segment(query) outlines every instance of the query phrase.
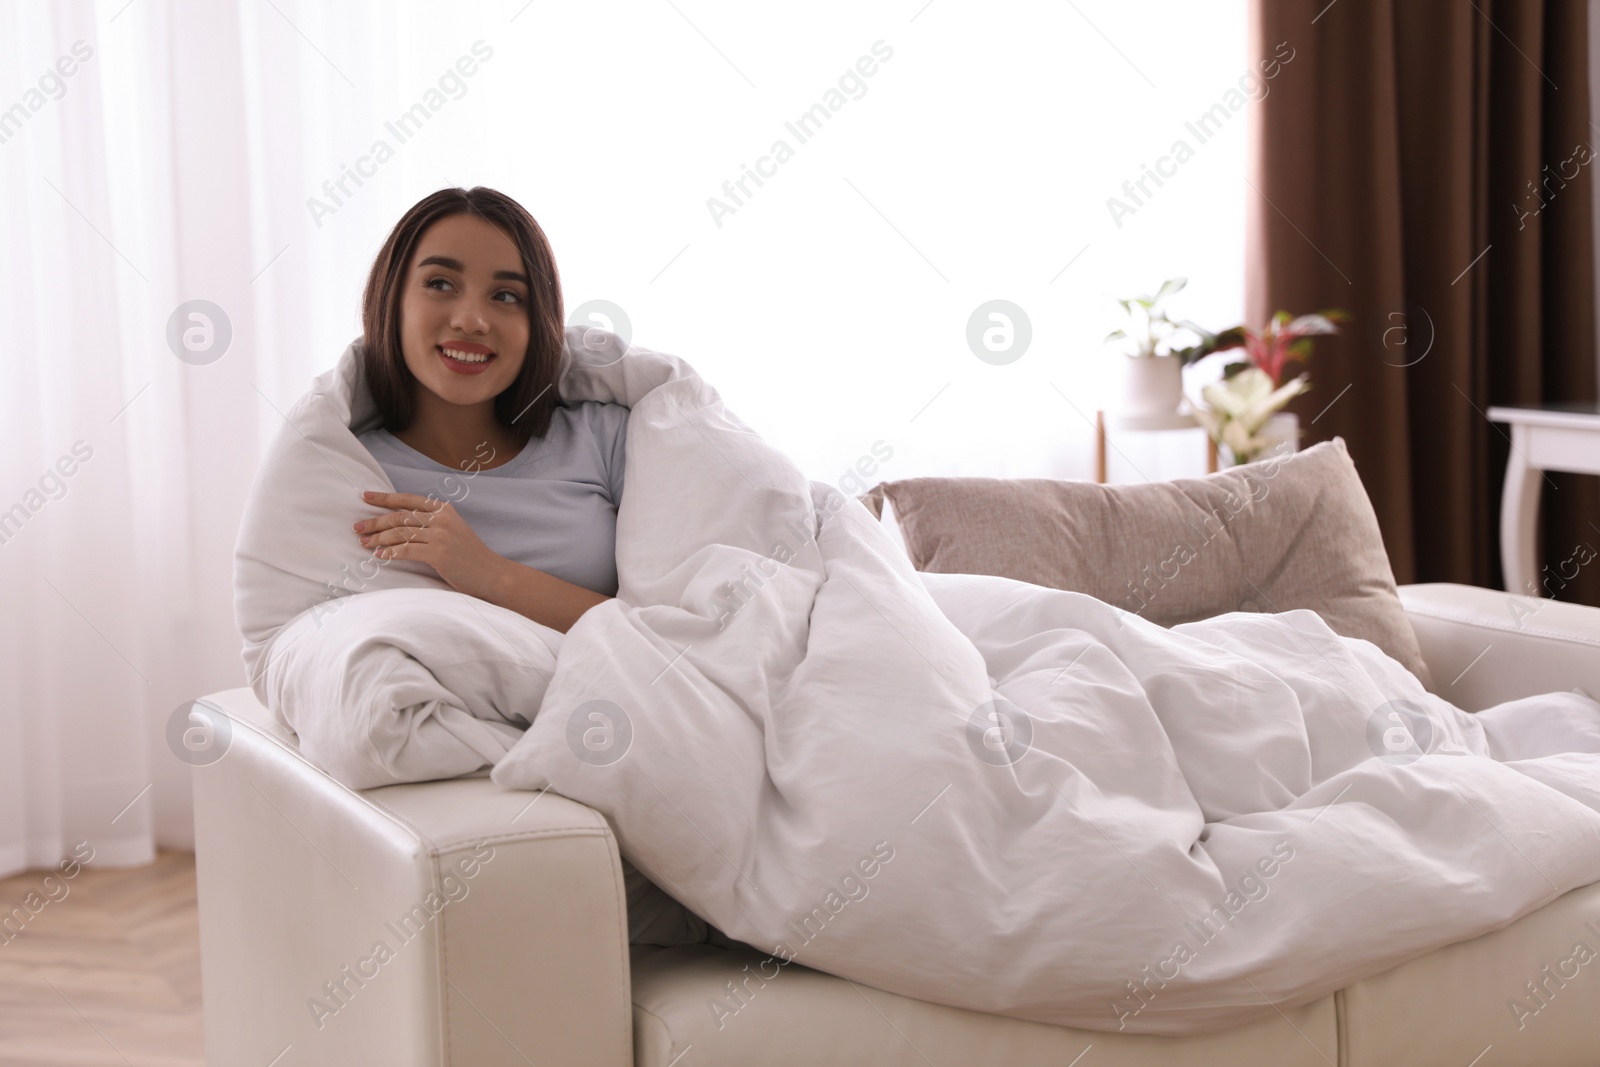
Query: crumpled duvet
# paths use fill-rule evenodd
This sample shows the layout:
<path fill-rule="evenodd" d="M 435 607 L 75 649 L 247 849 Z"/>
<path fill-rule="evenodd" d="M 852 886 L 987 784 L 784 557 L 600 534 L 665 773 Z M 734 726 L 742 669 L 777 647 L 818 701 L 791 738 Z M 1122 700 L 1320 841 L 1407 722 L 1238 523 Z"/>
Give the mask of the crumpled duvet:
<path fill-rule="evenodd" d="M 629 404 L 628 489 L 618 513 L 618 596 L 591 609 L 565 635 L 449 589 L 421 564 L 376 566 L 346 532 L 364 514 L 357 491 L 390 486 L 354 435 L 376 419 L 352 348 L 292 412 L 255 485 L 237 548 L 237 613 L 255 691 L 300 737 L 302 751 L 353 787 L 470 773 L 492 763 L 494 782 L 522 789 L 552 789 L 605 813 L 628 861 L 714 927 L 773 956 L 919 999 L 1054 1024 L 1170 1035 L 1215 1031 L 1298 1005 L 1432 949 L 1496 929 L 1600 875 L 1600 705 L 1578 693 L 1552 693 L 1468 715 L 1433 694 L 1373 644 L 1333 633 L 1314 612 L 1235 613 L 1166 630 L 1090 597 L 989 576 L 919 574 L 867 509 L 801 472 L 735 416 L 685 361 L 574 326 L 558 384 L 562 397 Z"/>

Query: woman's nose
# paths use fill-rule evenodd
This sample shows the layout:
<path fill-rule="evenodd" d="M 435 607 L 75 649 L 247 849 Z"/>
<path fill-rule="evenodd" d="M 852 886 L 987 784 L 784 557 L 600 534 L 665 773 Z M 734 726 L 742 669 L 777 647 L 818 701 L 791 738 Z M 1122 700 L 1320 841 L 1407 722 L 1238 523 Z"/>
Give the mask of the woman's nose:
<path fill-rule="evenodd" d="M 487 329 L 487 316 L 477 300 L 470 297 L 459 302 L 452 317 L 452 327 L 465 332 L 484 333 Z"/>

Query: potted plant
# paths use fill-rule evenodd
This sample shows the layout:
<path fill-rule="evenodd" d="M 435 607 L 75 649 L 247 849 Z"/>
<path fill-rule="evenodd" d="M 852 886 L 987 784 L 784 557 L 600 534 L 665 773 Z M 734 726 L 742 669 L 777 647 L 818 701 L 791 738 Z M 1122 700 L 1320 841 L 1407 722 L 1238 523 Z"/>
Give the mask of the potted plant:
<path fill-rule="evenodd" d="M 1309 359 L 1314 336 L 1339 333 L 1338 323 L 1349 320 L 1348 312 L 1332 309 L 1293 318 L 1287 311 L 1278 311 L 1261 334 L 1240 325 L 1213 336 L 1211 352 L 1243 348 L 1247 358 L 1227 365 L 1220 380 L 1202 388 L 1202 403 L 1195 403 L 1196 415 L 1218 447 L 1219 457 L 1228 465 L 1250 462 L 1285 442 L 1293 452 L 1300 433 L 1296 415 L 1279 411 L 1290 399 L 1310 389 L 1309 374 L 1303 372 L 1285 384 L 1283 378 L 1291 361 L 1304 365 Z"/>
<path fill-rule="evenodd" d="M 1174 414 L 1183 399 L 1182 368 L 1212 352 L 1219 337 L 1188 321 L 1171 319 L 1164 308 L 1165 301 L 1185 287 L 1187 278 L 1180 277 L 1165 280 L 1154 295 L 1141 295 L 1117 301 L 1130 319 L 1128 327 L 1110 332 L 1104 343 L 1123 341 L 1120 381 L 1116 410 L 1120 413 L 1139 415 Z"/>

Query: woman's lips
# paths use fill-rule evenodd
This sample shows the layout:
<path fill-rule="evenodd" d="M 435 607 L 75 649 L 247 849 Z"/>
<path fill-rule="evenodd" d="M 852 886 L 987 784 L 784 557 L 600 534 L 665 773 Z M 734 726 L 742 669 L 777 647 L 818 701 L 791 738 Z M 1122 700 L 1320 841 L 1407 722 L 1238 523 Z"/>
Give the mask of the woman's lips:
<path fill-rule="evenodd" d="M 436 351 L 445 365 L 453 372 L 466 375 L 476 375 L 484 372 L 497 356 L 485 346 L 474 344 L 450 345 L 451 350 L 458 351 L 466 355 L 481 355 L 486 357 L 476 363 L 456 358 L 450 355 L 444 346 L 436 346 Z"/>

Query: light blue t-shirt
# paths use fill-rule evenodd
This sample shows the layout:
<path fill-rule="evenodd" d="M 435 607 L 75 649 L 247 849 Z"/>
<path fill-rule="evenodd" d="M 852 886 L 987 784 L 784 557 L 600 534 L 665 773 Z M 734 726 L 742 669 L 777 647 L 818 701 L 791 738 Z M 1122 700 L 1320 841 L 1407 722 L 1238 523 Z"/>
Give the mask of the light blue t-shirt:
<path fill-rule="evenodd" d="M 615 552 L 616 511 L 623 490 L 625 430 L 630 409 L 620 404 L 585 401 L 554 409 L 546 436 L 529 440 L 511 461 L 489 469 L 457 470 L 434 461 L 379 427 L 357 436 L 389 476 L 398 492 L 434 496 L 452 503 L 486 546 L 499 555 L 609 597 L 618 591 Z"/>

